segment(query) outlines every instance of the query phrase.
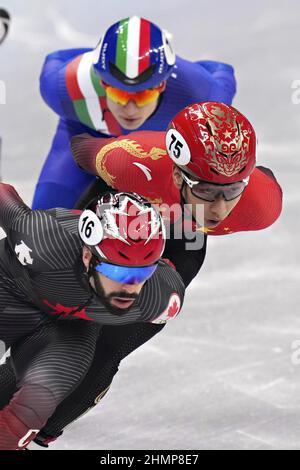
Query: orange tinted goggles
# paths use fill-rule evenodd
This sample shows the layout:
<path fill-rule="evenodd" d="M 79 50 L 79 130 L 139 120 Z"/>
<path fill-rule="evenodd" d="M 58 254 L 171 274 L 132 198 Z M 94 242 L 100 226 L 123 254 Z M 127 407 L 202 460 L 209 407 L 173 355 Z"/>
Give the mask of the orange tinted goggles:
<path fill-rule="evenodd" d="M 102 81 L 101 83 L 104 88 L 106 92 L 107 97 L 114 102 L 120 104 L 124 107 L 132 99 L 138 107 L 142 107 L 147 105 L 157 100 L 160 94 L 165 88 L 165 82 L 162 82 L 158 87 L 141 91 L 140 92 L 132 93 L 113 87 L 107 84 Z"/>

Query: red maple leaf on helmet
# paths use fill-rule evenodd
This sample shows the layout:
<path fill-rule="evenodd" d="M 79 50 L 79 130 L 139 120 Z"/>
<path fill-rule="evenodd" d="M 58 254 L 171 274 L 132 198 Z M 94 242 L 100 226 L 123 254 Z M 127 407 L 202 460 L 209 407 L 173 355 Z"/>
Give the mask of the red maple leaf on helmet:
<path fill-rule="evenodd" d="M 173 317 L 177 314 L 179 310 L 179 306 L 176 299 L 172 302 L 174 303 L 169 307 L 168 312 L 168 317 Z"/>

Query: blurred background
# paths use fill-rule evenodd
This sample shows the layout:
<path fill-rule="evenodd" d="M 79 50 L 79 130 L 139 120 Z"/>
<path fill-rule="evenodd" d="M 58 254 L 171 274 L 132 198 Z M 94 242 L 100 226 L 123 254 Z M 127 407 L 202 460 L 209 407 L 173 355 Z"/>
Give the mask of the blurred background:
<path fill-rule="evenodd" d="M 295 88 L 300 78 L 299 47 L 299 25 L 300 5 L 297 0 L 254 0 L 250 3 L 233 0 L 208 2 L 202 0 L 128 1 L 75 0 L 26 0 L 2 0 L 0 6 L 6 8 L 12 16 L 11 29 L 6 41 L 0 48 L 0 79 L 6 86 L 6 104 L 0 104 L 0 134 L 3 140 L 1 170 L 3 180 L 14 184 L 25 201 L 30 205 L 35 183 L 50 146 L 57 121 L 55 114 L 46 107 L 39 94 L 39 75 L 45 55 L 57 49 L 94 46 L 105 29 L 114 22 L 134 14 L 143 16 L 173 33 L 177 54 L 189 60 L 213 59 L 234 65 L 238 85 L 237 94 L 233 104 L 253 122 L 259 139 L 258 163 L 270 167 L 278 178 L 284 190 L 284 210 L 279 222 L 265 231 L 210 238 L 207 259 L 203 268 L 188 290 L 185 306 L 179 318 L 164 329 L 163 333 L 134 353 L 124 362 L 109 394 L 95 410 L 70 427 L 53 447 L 57 449 L 111 449 L 300 448 L 300 367 L 292 359 L 294 341 L 300 339 L 299 301 L 300 262 L 299 237 L 299 158 L 300 94 Z"/>

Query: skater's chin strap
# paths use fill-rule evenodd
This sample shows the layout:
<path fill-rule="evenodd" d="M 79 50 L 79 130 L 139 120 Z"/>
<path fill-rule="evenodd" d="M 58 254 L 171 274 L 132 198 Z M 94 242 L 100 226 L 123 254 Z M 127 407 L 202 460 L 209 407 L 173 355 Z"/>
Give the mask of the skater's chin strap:
<path fill-rule="evenodd" d="M 180 190 L 181 205 L 182 205 L 186 203 L 186 201 L 183 194 L 183 190 L 186 185 L 187 187 L 187 184 L 183 179 L 182 184 Z"/>

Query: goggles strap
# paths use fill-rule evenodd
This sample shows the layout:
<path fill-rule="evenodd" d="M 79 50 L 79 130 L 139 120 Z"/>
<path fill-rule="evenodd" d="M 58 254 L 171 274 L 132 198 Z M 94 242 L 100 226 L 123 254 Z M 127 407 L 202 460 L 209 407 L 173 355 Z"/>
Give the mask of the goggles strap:
<path fill-rule="evenodd" d="M 186 202 L 186 200 L 183 193 L 184 187 L 188 185 L 187 184 L 186 182 L 182 177 L 182 182 L 180 190 L 181 201 L 181 205 L 184 210 L 184 205 Z"/>
<path fill-rule="evenodd" d="M 182 208 L 182 213 L 183 221 L 184 223 L 185 211 L 185 205 L 187 202 L 184 196 L 183 191 L 184 187 L 189 187 L 186 181 L 183 178 L 182 183 L 180 190 L 180 204 Z M 198 223 L 193 214 L 191 212 L 191 217 L 193 222 L 197 225 Z"/>
<path fill-rule="evenodd" d="M 187 204 L 187 202 L 184 196 L 183 191 L 184 187 L 188 185 L 187 184 L 183 179 L 182 184 L 180 190 L 180 203 L 182 210 L 182 223 L 184 223 L 185 215 L 185 204 Z M 192 221 L 197 224 L 197 222 L 193 214 L 191 213 L 190 213 Z"/>

